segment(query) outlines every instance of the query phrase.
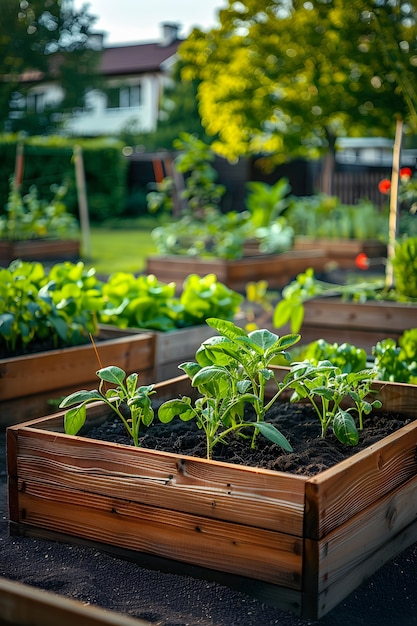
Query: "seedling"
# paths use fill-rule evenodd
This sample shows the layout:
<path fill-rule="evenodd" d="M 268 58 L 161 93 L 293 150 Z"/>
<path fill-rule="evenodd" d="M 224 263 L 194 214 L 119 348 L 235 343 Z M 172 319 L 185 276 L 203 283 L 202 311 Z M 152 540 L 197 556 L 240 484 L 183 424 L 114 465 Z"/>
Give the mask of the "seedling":
<path fill-rule="evenodd" d="M 211 458 L 213 448 L 217 443 L 226 441 L 227 436 L 233 433 L 243 436 L 245 430 L 252 429 L 253 433 L 251 446 L 255 447 L 257 435 L 260 433 L 287 451 L 291 451 L 292 447 L 283 434 L 274 426 L 265 422 L 264 418 L 268 410 L 289 385 L 286 379 L 281 384 L 276 378 L 273 371 L 268 366 L 277 356 L 285 354 L 287 349 L 299 341 L 299 335 L 288 335 L 280 337 L 266 329 L 258 330 L 248 333 L 231 322 L 209 317 L 207 324 L 218 331 L 219 335 L 211 338 L 203 343 L 196 353 L 196 362 L 185 362 L 180 367 L 191 379 L 192 386 L 197 388 L 201 396 L 193 405 L 189 397 L 167 401 L 159 408 L 158 417 L 162 422 L 168 423 L 177 415 L 184 421 L 196 419 L 197 425 L 205 432 L 207 448 L 207 458 Z M 256 415 L 256 421 L 249 421 L 244 419 L 244 409 L 246 404 L 252 405 Z M 266 402 L 265 395 L 266 387 L 269 382 L 274 383 L 276 390 L 272 399 Z"/>
<path fill-rule="evenodd" d="M 85 423 L 86 417 L 86 406 L 97 401 L 103 401 L 110 407 L 123 422 L 129 435 L 133 440 L 135 447 L 139 446 L 139 434 L 141 425 L 148 427 L 154 419 L 154 412 L 151 404 L 150 395 L 154 394 L 153 385 L 138 387 L 138 374 L 134 373 L 127 376 L 123 369 L 116 366 L 109 366 L 96 371 L 100 381 L 99 390 L 83 390 L 72 393 L 61 401 L 60 408 L 65 408 L 70 406 L 77 405 L 66 412 L 64 419 L 64 426 L 66 434 L 76 435 Z M 117 386 L 105 390 L 105 383 L 110 383 Z M 128 417 L 124 417 L 124 407 L 127 407 Z"/>
<path fill-rule="evenodd" d="M 309 400 L 316 412 L 321 424 L 321 435 L 324 439 L 330 425 L 337 439 L 345 445 L 354 445 L 358 443 L 359 435 L 353 413 L 357 413 L 359 430 L 363 430 L 363 415 L 370 414 L 373 408 L 378 408 L 382 406 L 380 400 L 369 401 L 372 382 L 376 376 L 376 371 L 365 369 L 358 372 L 344 372 L 329 361 L 322 361 L 315 365 L 308 361 L 293 363 L 291 369 L 293 380 L 291 386 L 294 390 L 291 401 L 297 402 L 303 399 Z M 342 408 L 342 402 L 349 397 L 354 405 L 346 409 Z"/>

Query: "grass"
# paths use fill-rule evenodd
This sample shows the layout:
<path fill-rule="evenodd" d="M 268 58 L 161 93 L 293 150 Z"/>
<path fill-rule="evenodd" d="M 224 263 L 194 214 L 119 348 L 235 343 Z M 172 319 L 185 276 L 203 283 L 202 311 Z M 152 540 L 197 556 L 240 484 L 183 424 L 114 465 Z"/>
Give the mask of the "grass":
<path fill-rule="evenodd" d="M 108 222 L 102 226 L 91 226 L 90 239 L 91 258 L 83 258 L 87 267 L 94 267 L 98 274 L 108 275 L 115 272 L 141 273 L 145 270 L 146 262 L 146 257 L 156 253 L 156 249 L 151 238 L 151 231 L 157 225 L 155 221 L 143 220 L 119 220 L 113 223 Z"/>

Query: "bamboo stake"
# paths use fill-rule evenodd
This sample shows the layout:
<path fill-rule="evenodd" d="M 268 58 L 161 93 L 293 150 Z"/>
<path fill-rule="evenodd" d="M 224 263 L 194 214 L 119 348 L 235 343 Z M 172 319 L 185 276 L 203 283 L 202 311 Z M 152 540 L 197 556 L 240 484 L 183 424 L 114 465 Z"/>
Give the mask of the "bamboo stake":
<path fill-rule="evenodd" d="M 394 256 L 398 225 L 398 194 L 399 178 L 400 160 L 402 139 L 403 123 L 399 118 L 396 125 L 396 131 L 393 151 L 392 172 L 391 176 L 390 199 L 389 224 L 386 269 L 385 283 L 387 288 L 393 287 L 393 271 L 392 260 Z"/>

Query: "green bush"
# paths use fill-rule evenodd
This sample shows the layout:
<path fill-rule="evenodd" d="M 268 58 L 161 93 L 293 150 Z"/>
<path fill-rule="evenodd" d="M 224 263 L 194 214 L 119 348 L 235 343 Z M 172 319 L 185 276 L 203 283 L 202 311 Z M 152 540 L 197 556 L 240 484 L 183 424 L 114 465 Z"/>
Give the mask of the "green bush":
<path fill-rule="evenodd" d="M 21 193 L 26 194 L 32 185 L 37 185 L 40 197 L 50 200 L 53 195 L 51 187 L 57 184 L 65 184 L 67 188 L 66 200 L 68 211 L 78 217 L 78 202 L 73 152 L 76 143 L 82 148 L 89 212 L 91 221 L 99 223 L 111 217 L 123 214 L 126 202 L 127 174 L 128 163 L 122 153 L 123 143 L 114 140 L 104 139 L 82 139 L 55 137 L 29 137 L 24 139 L 24 176 Z M 0 138 L 0 213 L 7 201 L 10 176 L 14 176 L 16 153 L 19 137 L 3 134 Z"/>

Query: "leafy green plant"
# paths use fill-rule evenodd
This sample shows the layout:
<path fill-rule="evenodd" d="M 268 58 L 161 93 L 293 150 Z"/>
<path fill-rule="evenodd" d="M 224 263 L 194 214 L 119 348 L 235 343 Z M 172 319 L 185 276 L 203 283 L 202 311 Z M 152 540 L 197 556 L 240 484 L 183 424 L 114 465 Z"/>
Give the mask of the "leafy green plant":
<path fill-rule="evenodd" d="M 265 422 L 265 414 L 287 387 L 287 382 L 279 383 L 268 365 L 277 355 L 282 354 L 299 340 L 299 335 L 288 335 L 280 337 L 265 329 L 248 333 L 231 322 L 210 318 L 206 322 L 220 334 L 205 341 L 196 353 L 196 362 L 181 363 L 180 368 L 190 377 L 192 386 L 196 387 L 201 395 L 193 405 L 189 397 L 169 400 L 160 406 L 158 416 L 163 423 L 167 423 L 177 416 L 184 421 L 195 419 L 199 428 L 203 430 L 206 438 L 207 458 L 211 458 L 213 447 L 220 442 L 225 442 L 228 435 L 250 429 L 253 431 L 252 444 L 253 448 L 259 432 L 284 449 L 290 451 L 292 447 L 282 433 L 272 425 Z M 244 408 L 246 404 L 252 405 L 256 415 L 256 422 L 244 420 Z M 266 386 L 269 381 L 274 382 L 278 390 L 267 403 L 265 395 Z"/>
<path fill-rule="evenodd" d="M 251 215 L 251 220 L 255 228 L 261 228 L 270 226 L 283 212 L 288 204 L 288 195 L 291 189 L 287 178 L 282 178 L 272 185 L 257 181 L 249 181 L 246 185 L 248 192 L 245 199 L 245 205 Z"/>
<path fill-rule="evenodd" d="M 243 253 L 243 244 L 249 233 L 248 224 L 249 216 L 247 212 L 239 213 L 233 211 L 223 214 L 213 208 L 205 208 L 204 219 L 199 219 L 194 215 L 185 215 L 181 218 L 164 225 L 156 227 L 152 232 L 152 238 L 157 248 L 159 254 L 166 255 L 172 254 L 177 255 L 224 258 L 229 259 L 240 258 Z"/>
<path fill-rule="evenodd" d="M 308 236 L 312 238 L 328 237 L 326 238 L 358 239 L 363 240 L 368 239 L 387 240 L 388 234 L 388 219 L 386 211 L 382 211 L 368 200 L 362 200 L 354 205 L 348 205 L 341 203 L 337 197 L 320 194 L 304 197 L 291 197 L 285 214 L 289 224 L 294 230 L 296 236 Z"/>
<path fill-rule="evenodd" d="M 344 373 L 357 372 L 366 368 L 367 364 L 367 354 L 364 349 L 345 342 L 341 344 L 328 342 L 323 339 L 319 339 L 306 346 L 303 352 L 303 360 L 307 360 L 314 364 L 317 364 L 322 361 L 330 361 L 335 366 L 339 368 Z"/>
<path fill-rule="evenodd" d="M 185 187 L 180 193 L 182 201 L 181 214 L 190 214 L 200 219 L 204 219 L 206 209 L 218 207 L 226 190 L 224 185 L 217 183 L 218 173 L 211 164 L 214 160 L 215 156 L 209 145 L 190 133 L 181 133 L 178 139 L 174 143 L 174 147 L 180 152 L 175 160 L 175 169 L 185 176 Z M 174 180 L 170 177 L 166 177 L 156 185 L 156 190 L 147 195 L 148 208 L 151 212 L 155 212 L 162 207 L 166 209 L 172 208 L 172 195 L 174 187 Z"/>
<path fill-rule="evenodd" d="M 26 195 L 22 196 L 12 179 L 10 183 L 10 191 L 4 214 L 0 216 L 0 239 L 12 241 L 45 238 L 61 239 L 79 236 L 79 227 L 78 222 L 74 216 L 67 212 L 63 199 L 66 193 L 66 187 L 55 185 L 51 187 L 55 195 L 50 202 L 39 200 L 37 186 L 32 186 Z"/>
<path fill-rule="evenodd" d="M 202 324 L 207 317 L 214 316 L 225 319 L 233 319 L 236 314 L 243 299 L 241 295 L 219 282 L 214 274 L 209 274 L 203 277 L 191 274 L 185 279 L 181 293 L 177 297 L 175 283 L 162 283 L 153 275 L 141 275 L 137 277 L 128 273 L 115 273 L 103 286 L 103 296 L 107 304 L 99 313 L 99 322 L 115 325 L 122 328 L 141 328 L 165 331 Z"/>
<path fill-rule="evenodd" d="M 410 298 L 417 299 L 417 237 L 408 237 L 400 242 L 396 242 L 392 264 L 393 268 L 396 291 L 401 298 Z"/>
<path fill-rule="evenodd" d="M 151 234 L 159 254 L 167 254 L 235 259 L 243 256 L 243 245 L 246 239 L 255 238 L 259 240 L 260 251 L 264 253 L 278 252 L 291 249 L 293 240 L 293 230 L 288 225 L 285 218 L 280 215 L 286 206 L 285 198 L 290 188 L 286 179 L 282 179 L 272 186 L 262 183 L 254 182 L 248 183 L 247 211 L 222 213 L 219 206 L 226 189 L 217 183 L 218 174 L 211 164 L 215 156 L 210 146 L 189 134 L 183 133 L 174 145 L 181 151 L 175 160 L 176 170 L 185 175 L 185 189 L 180 192 L 182 204 L 179 218 L 156 228 Z M 148 210 L 153 213 L 161 209 L 169 210 L 173 209 L 174 180 L 170 177 L 166 177 L 156 185 L 156 189 L 147 195 Z"/>
<path fill-rule="evenodd" d="M 417 384 L 417 327 L 404 331 L 397 343 L 394 339 L 388 338 L 376 343 L 372 350 L 373 355 L 375 360 L 374 365 L 377 372 L 377 378 L 380 380 L 413 384 Z"/>
<path fill-rule="evenodd" d="M 3 357 L 43 349 L 44 344 L 48 349 L 52 346 L 56 348 L 89 342 L 89 333 L 96 334 L 98 329 L 97 310 L 103 307 L 99 282 L 95 276 L 94 270 L 86 270 L 83 263 L 72 264 L 68 262 L 55 265 L 48 275 L 42 264 L 16 260 L 11 263 L 9 267 L 0 269 L 0 353 Z"/>
<path fill-rule="evenodd" d="M 340 296 L 344 299 L 359 302 L 363 302 L 370 299 L 389 299 L 389 293 L 385 288 L 385 281 L 381 280 L 359 282 L 359 283 L 339 285 L 317 279 L 312 268 L 308 268 L 305 272 L 298 274 L 295 280 L 285 286 L 281 294 L 281 298 L 273 311 L 273 323 L 275 327 L 279 328 L 290 322 L 292 332 L 299 332 L 304 318 L 304 302 L 322 296 Z"/>
<path fill-rule="evenodd" d="M 72 393 L 61 401 L 59 408 L 71 407 L 64 415 L 64 427 L 67 434 L 76 435 L 85 423 L 87 405 L 93 402 L 103 401 L 122 421 L 135 446 L 139 447 L 139 434 L 141 426 L 149 427 L 154 418 L 154 411 L 152 407 L 150 396 L 154 393 L 153 385 L 138 386 L 138 373 L 133 373 L 128 376 L 124 370 L 116 366 L 108 366 L 97 371 L 96 373 L 100 381 L 98 390 L 83 390 Z M 117 386 L 106 390 L 106 382 Z M 127 416 L 124 415 L 127 408 Z"/>
<path fill-rule="evenodd" d="M 372 382 L 375 378 L 377 373 L 373 370 L 367 369 L 356 372 L 344 372 L 329 361 L 322 361 L 315 365 L 308 360 L 290 365 L 293 378 L 291 386 L 294 391 L 291 397 L 292 403 L 307 399 L 313 407 L 320 421 L 322 438 L 325 438 L 327 431 L 331 426 L 337 439 L 342 443 L 348 445 L 356 445 L 359 438 L 358 430 L 353 413 L 357 414 L 359 430 L 363 430 L 363 416 L 371 413 L 373 408 L 379 408 L 383 405 L 379 400 L 369 401 Z M 354 405 L 345 409 L 340 405 L 349 397 Z"/>

